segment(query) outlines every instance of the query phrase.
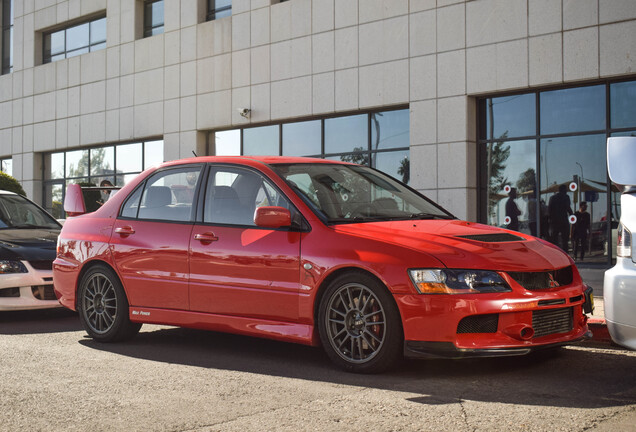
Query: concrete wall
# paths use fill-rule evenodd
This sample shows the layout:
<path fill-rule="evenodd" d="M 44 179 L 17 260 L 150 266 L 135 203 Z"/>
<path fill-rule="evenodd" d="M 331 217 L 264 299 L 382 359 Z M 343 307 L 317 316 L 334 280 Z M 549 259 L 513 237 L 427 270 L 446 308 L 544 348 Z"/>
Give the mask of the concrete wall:
<path fill-rule="evenodd" d="M 477 192 L 476 109 L 474 96 L 506 91 L 636 74 L 636 0 L 291 0 L 280 4 L 270 0 L 233 0 L 232 17 L 204 23 L 205 0 L 165 0 L 165 34 L 140 40 L 140 2 L 136 0 L 15 0 L 14 73 L 0 77 L 0 157 L 13 156 L 13 171 L 33 199 L 41 199 L 42 152 L 108 143 L 124 142 L 164 136 L 166 160 L 205 152 L 205 130 L 405 104 L 410 105 L 411 183 L 460 217 L 476 219 Z M 107 49 L 41 66 L 42 32 L 102 11 L 107 15 Z M 240 107 L 252 108 L 251 119 L 242 118 L 236 110 Z"/>

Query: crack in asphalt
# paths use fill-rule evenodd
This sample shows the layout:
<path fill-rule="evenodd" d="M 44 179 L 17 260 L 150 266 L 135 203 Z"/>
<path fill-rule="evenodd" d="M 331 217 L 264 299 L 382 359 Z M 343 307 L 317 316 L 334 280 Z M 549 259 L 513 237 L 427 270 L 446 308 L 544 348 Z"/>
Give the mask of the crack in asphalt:
<path fill-rule="evenodd" d="M 477 430 L 473 427 L 469 424 L 467 410 L 466 412 L 466 408 L 464 405 L 464 400 L 462 396 L 460 395 L 461 396 L 457 399 L 459 404 L 462 415 L 463 420 L 466 425 L 468 429 L 474 432 Z"/>

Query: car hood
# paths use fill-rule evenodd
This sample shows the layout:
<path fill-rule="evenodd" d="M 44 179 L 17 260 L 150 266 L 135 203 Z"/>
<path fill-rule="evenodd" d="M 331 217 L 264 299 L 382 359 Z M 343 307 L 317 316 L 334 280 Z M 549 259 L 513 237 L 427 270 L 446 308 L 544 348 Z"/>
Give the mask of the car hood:
<path fill-rule="evenodd" d="M 42 229 L 2 229 L 0 232 L 0 256 L 6 259 L 23 260 L 31 261 L 38 260 L 54 260 L 56 252 L 57 238 L 59 234 L 60 230 Z"/>
<path fill-rule="evenodd" d="M 410 220 L 334 225 L 333 228 L 338 232 L 375 239 L 388 243 L 396 244 L 429 254 L 436 258 L 449 268 L 485 269 L 503 271 L 543 271 L 561 268 L 572 264 L 571 258 L 560 249 L 542 240 L 525 234 L 476 223 L 454 220 Z"/>

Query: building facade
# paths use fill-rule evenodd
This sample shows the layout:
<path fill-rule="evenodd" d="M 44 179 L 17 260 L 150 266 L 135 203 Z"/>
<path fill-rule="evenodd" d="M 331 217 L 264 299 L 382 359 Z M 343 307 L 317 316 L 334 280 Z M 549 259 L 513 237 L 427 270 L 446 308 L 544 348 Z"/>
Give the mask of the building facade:
<path fill-rule="evenodd" d="M 592 220 L 586 240 L 587 260 L 606 266 L 612 261 L 612 228 L 620 212 L 616 192 L 608 181 L 605 166 L 605 140 L 609 135 L 636 134 L 636 1 L 628 0 L 27 0 L 0 0 L 1 45 L 0 108 L 0 168 L 18 178 L 30 197 L 61 217 L 60 205 L 67 182 L 98 182 L 106 178 L 119 185 L 146 167 L 162 161 L 197 155 L 232 154 L 277 154 L 312 156 L 366 163 L 387 172 L 436 201 L 461 218 L 512 228 L 553 240 L 556 217 L 550 204 L 562 184 L 573 212 L 585 201 Z"/>

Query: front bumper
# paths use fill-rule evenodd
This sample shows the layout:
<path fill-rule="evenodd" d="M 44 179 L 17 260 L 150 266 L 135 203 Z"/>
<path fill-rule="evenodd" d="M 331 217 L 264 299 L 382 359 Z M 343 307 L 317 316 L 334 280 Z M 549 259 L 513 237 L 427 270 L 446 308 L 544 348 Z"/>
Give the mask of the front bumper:
<path fill-rule="evenodd" d="M 636 350 L 636 264 L 629 258 L 618 257 L 614 267 L 605 272 L 604 279 L 604 311 L 608 330 L 613 341 L 620 345 Z"/>
<path fill-rule="evenodd" d="M 32 267 L 28 261 L 21 261 L 27 269 L 27 273 L 16 273 L 0 275 L 0 311 L 25 310 L 56 308 L 61 306 L 55 297 L 53 289 L 53 278 L 51 270 L 39 270 Z"/>
<path fill-rule="evenodd" d="M 579 342 L 590 336 L 584 311 L 586 303 L 585 286 L 580 281 L 569 286 L 539 291 L 514 290 L 508 293 L 460 295 L 395 295 L 402 317 L 405 342 L 404 349 L 406 357 L 440 357 L 451 358 L 520 355 L 536 350 Z"/>

